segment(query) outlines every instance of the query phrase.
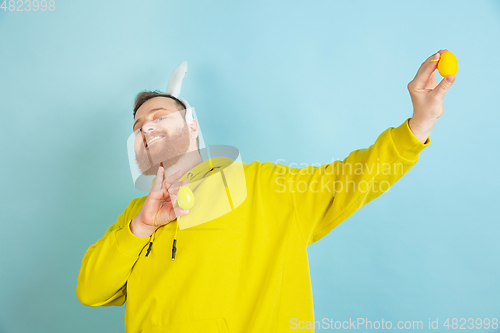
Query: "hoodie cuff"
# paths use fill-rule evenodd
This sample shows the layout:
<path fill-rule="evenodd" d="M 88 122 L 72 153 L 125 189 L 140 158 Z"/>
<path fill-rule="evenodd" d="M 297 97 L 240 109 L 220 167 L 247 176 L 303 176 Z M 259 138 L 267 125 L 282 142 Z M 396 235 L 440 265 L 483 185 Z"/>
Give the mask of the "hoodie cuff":
<path fill-rule="evenodd" d="M 132 218 L 126 225 L 122 228 L 118 230 L 115 235 L 116 239 L 116 243 L 119 250 L 123 253 L 129 256 L 135 257 L 139 256 L 141 252 L 144 247 L 149 241 L 151 237 L 140 237 L 135 235 L 131 232 L 130 225 Z"/>
<path fill-rule="evenodd" d="M 431 144 L 431 140 L 429 135 L 425 143 L 423 143 L 414 135 L 409 126 L 409 118 L 404 121 L 406 122 L 395 128 L 392 128 L 391 133 L 393 141 L 400 156 L 409 160 L 413 160 L 417 159 L 420 152 L 425 148 Z"/>

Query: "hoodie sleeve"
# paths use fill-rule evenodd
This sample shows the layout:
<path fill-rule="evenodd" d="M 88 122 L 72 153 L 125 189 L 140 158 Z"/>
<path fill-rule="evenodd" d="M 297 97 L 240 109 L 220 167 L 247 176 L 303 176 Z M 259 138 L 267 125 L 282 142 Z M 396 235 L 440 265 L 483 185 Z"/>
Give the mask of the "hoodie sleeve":
<path fill-rule="evenodd" d="M 385 192 L 393 185 L 417 163 L 420 151 L 429 146 L 431 141 L 429 136 L 424 144 L 417 139 L 409 127 L 409 117 L 404 123 L 395 128 L 391 127 L 382 132 L 370 147 L 353 151 L 342 161 L 338 160 L 331 163 L 318 166 L 310 166 L 302 168 L 292 168 L 288 170 L 289 175 L 290 193 L 298 227 L 306 246 L 316 242 L 365 205 Z"/>
<path fill-rule="evenodd" d="M 95 307 L 100 306 L 120 306 L 124 304 L 126 299 L 126 284 L 136 260 L 137 261 L 142 250 L 149 243 L 149 237 L 142 238 L 137 236 L 132 233 L 129 226 L 132 218 L 136 215 L 131 213 L 141 208 L 137 207 L 138 199 L 133 199 L 125 210 L 118 218 L 115 224 L 109 227 L 101 239 L 88 248 L 82 260 L 81 266 L 78 277 L 76 292 L 78 299 L 82 304 Z"/>

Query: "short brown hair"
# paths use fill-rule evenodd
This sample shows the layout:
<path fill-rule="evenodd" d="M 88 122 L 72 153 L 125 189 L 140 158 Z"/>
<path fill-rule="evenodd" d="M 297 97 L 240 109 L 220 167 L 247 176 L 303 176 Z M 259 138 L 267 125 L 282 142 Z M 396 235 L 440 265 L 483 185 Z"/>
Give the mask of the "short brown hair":
<path fill-rule="evenodd" d="M 134 106 L 133 114 L 134 120 L 138 109 L 143 104 L 148 100 L 157 97 L 166 97 L 175 100 L 179 110 L 186 123 L 186 107 L 183 102 L 174 96 L 169 94 L 163 93 L 160 91 L 143 91 L 138 94 L 135 99 Z M 196 139 L 197 146 L 198 150 L 200 149 L 199 140 L 199 134 Z"/>
<path fill-rule="evenodd" d="M 179 110 L 185 119 L 185 115 L 186 111 L 185 112 L 186 106 L 181 101 L 174 96 L 169 94 L 163 93 L 159 91 L 144 91 L 139 93 L 136 97 L 134 105 L 133 115 L 134 119 L 138 109 L 140 108 L 140 106 L 148 100 L 157 97 L 165 97 L 170 98 L 176 101 L 176 105 L 178 106 Z"/>

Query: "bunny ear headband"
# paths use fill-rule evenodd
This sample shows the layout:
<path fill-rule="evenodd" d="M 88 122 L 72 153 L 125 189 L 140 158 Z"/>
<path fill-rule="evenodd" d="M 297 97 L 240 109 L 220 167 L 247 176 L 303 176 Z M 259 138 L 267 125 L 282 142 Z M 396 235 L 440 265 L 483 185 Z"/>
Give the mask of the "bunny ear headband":
<path fill-rule="evenodd" d="M 172 72 L 170 76 L 168 81 L 166 93 L 171 95 L 177 98 L 185 104 L 186 108 L 186 122 L 189 126 L 193 120 L 192 110 L 188 102 L 183 99 L 178 97 L 180 94 L 183 79 L 184 79 L 187 73 L 187 63 L 188 62 L 184 61 L 178 65 Z"/>
<path fill-rule="evenodd" d="M 183 103 L 186 107 L 185 121 L 189 126 L 195 118 L 197 120 L 195 109 L 189 105 L 189 103 L 184 99 L 179 97 L 183 80 L 187 73 L 187 62 L 185 61 L 174 68 L 169 78 L 167 86 L 166 93 L 172 95 Z M 132 132 L 127 141 L 127 148 L 129 160 L 129 164 L 134 184 L 136 188 L 142 191 L 149 192 L 154 175 L 145 175 L 141 172 L 136 160 L 134 144 L 135 140 L 135 134 Z M 201 156 L 205 159 L 207 159 L 206 147 L 200 127 L 198 130 L 199 148 Z"/>

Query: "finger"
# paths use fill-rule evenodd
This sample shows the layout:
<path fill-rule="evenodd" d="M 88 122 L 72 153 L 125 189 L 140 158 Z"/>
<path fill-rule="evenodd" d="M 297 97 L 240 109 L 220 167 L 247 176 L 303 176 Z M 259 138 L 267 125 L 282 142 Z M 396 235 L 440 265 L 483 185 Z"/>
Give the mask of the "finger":
<path fill-rule="evenodd" d="M 177 196 L 180 187 L 183 186 L 187 185 L 189 183 L 189 179 L 185 178 L 183 181 L 171 184 L 169 187 L 167 184 L 167 180 L 164 180 L 164 186 L 165 190 L 164 192 L 165 194 L 163 198 L 167 201 L 173 201 L 173 203 L 175 203 L 175 199 Z"/>
<path fill-rule="evenodd" d="M 437 85 L 437 83 L 435 77 L 435 72 L 436 71 L 432 72 L 430 79 L 427 84 L 426 88 L 430 89 L 434 89 Z"/>
<path fill-rule="evenodd" d="M 168 187 L 168 191 L 176 193 L 179 189 L 181 186 L 185 186 L 185 185 L 189 184 L 189 179 L 185 179 L 179 182 L 176 182 L 172 184 Z"/>
<path fill-rule="evenodd" d="M 171 187 L 169 190 L 170 196 L 170 200 L 171 200 L 173 205 L 175 205 L 178 195 L 180 188 L 181 187 L 186 185 L 188 184 L 183 184 L 183 182 L 180 182 L 176 184 L 171 186 Z"/>
<path fill-rule="evenodd" d="M 444 78 L 441 81 L 437 87 L 430 92 L 430 95 L 434 98 L 439 98 L 441 101 L 444 97 L 444 96 L 449 89 L 453 84 L 455 80 L 455 76 L 453 75 L 449 75 Z M 450 80 L 451 82 L 447 81 Z"/>
<path fill-rule="evenodd" d="M 189 210 L 185 210 L 180 207 L 176 207 L 175 209 L 174 207 L 174 212 L 176 216 L 177 217 L 183 215 L 185 215 L 189 213 Z"/>
<path fill-rule="evenodd" d="M 428 82 L 425 90 L 427 91 L 431 91 L 437 86 L 437 82 L 435 78 L 435 71 L 433 71 L 431 75 L 430 79 Z M 446 49 L 443 50 L 443 49 L 438 52 L 440 55 L 445 52 L 448 50 Z M 436 60 L 438 61 L 440 59 L 432 59 L 431 62 L 435 62 L 433 61 Z"/>
<path fill-rule="evenodd" d="M 172 184 L 176 182 L 182 176 L 181 171 L 182 170 L 179 170 L 167 177 L 166 178 L 166 189 L 169 189 Z"/>
<path fill-rule="evenodd" d="M 430 62 L 438 61 L 438 58 L 439 60 L 441 54 L 447 51 L 447 49 L 442 49 L 432 55 L 424 61 L 417 72 L 414 79 L 417 78 Z M 438 56 L 436 60 L 436 54 L 439 54 L 439 58 Z"/>
<path fill-rule="evenodd" d="M 426 67 L 431 61 L 433 59 L 437 56 L 435 55 L 440 53 L 438 52 L 432 55 L 423 62 L 417 72 L 414 78 L 414 80 L 419 76 Z"/>
<path fill-rule="evenodd" d="M 151 192 L 159 192 L 161 191 L 163 176 L 164 169 L 160 166 L 158 169 L 156 177 L 154 183 L 152 187 Z"/>
<path fill-rule="evenodd" d="M 160 162 L 160 166 L 163 170 L 163 172 L 161 174 L 161 191 L 163 192 L 165 188 L 164 187 L 165 174 L 165 170 L 163 164 L 163 162 Z"/>
<path fill-rule="evenodd" d="M 166 178 L 163 182 L 162 188 L 163 187 L 165 193 L 166 191 L 167 195 L 169 193 L 168 191 L 168 187 L 167 180 Z"/>
<path fill-rule="evenodd" d="M 441 55 L 445 52 L 447 52 L 447 49 L 443 49 L 445 50 L 441 50 L 438 52 L 440 56 L 439 57 L 438 59 L 433 59 L 429 61 L 431 62 L 438 62 Z"/>
<path fill-rule="evenodd" d="M 174 185 L 169 189 L 170 199 L 174 205 L 175 205 L 178 195 L 181 186 L 183 186 L 187 184 L 182 184 L 182 182 L 181 182 L 175 185 Z"/>
<path fill-rule="evenodd" d="M 425 88 L 430 78 L 432 73 L 436 70 L 437 66 L 437 62 L 433 62 L 429 61 L 424 69 L 414 80 L 416 89 L 421 89 Z M 433 56 L 433 59 L 439 59 L 440 55 L 441 54 L 437 53 Z"/>
<path fill-rule="evenodd" d="M 162 187 L 163 199 L 168 202 L 169 201 L 171 200 L 169 190 L 168 192 L 167 186 L 166 179 L 165 179 L 162 184 Z"/>
<path fill-rule="evenodd" d="M 173 200 L 172 196 L 177 195 L 178 192 L 180 187 L 186 185 L 187 185 L 189 180 L 184 179 L 183 181 L 171 184 L 166 190 L 169 194 L 170 199 Z"/>
<path fill-rule="evenodd" d="M 177 198 L 177 194 L 172 194 L 170 195 L 172 206 L 175 206 Z"/>

